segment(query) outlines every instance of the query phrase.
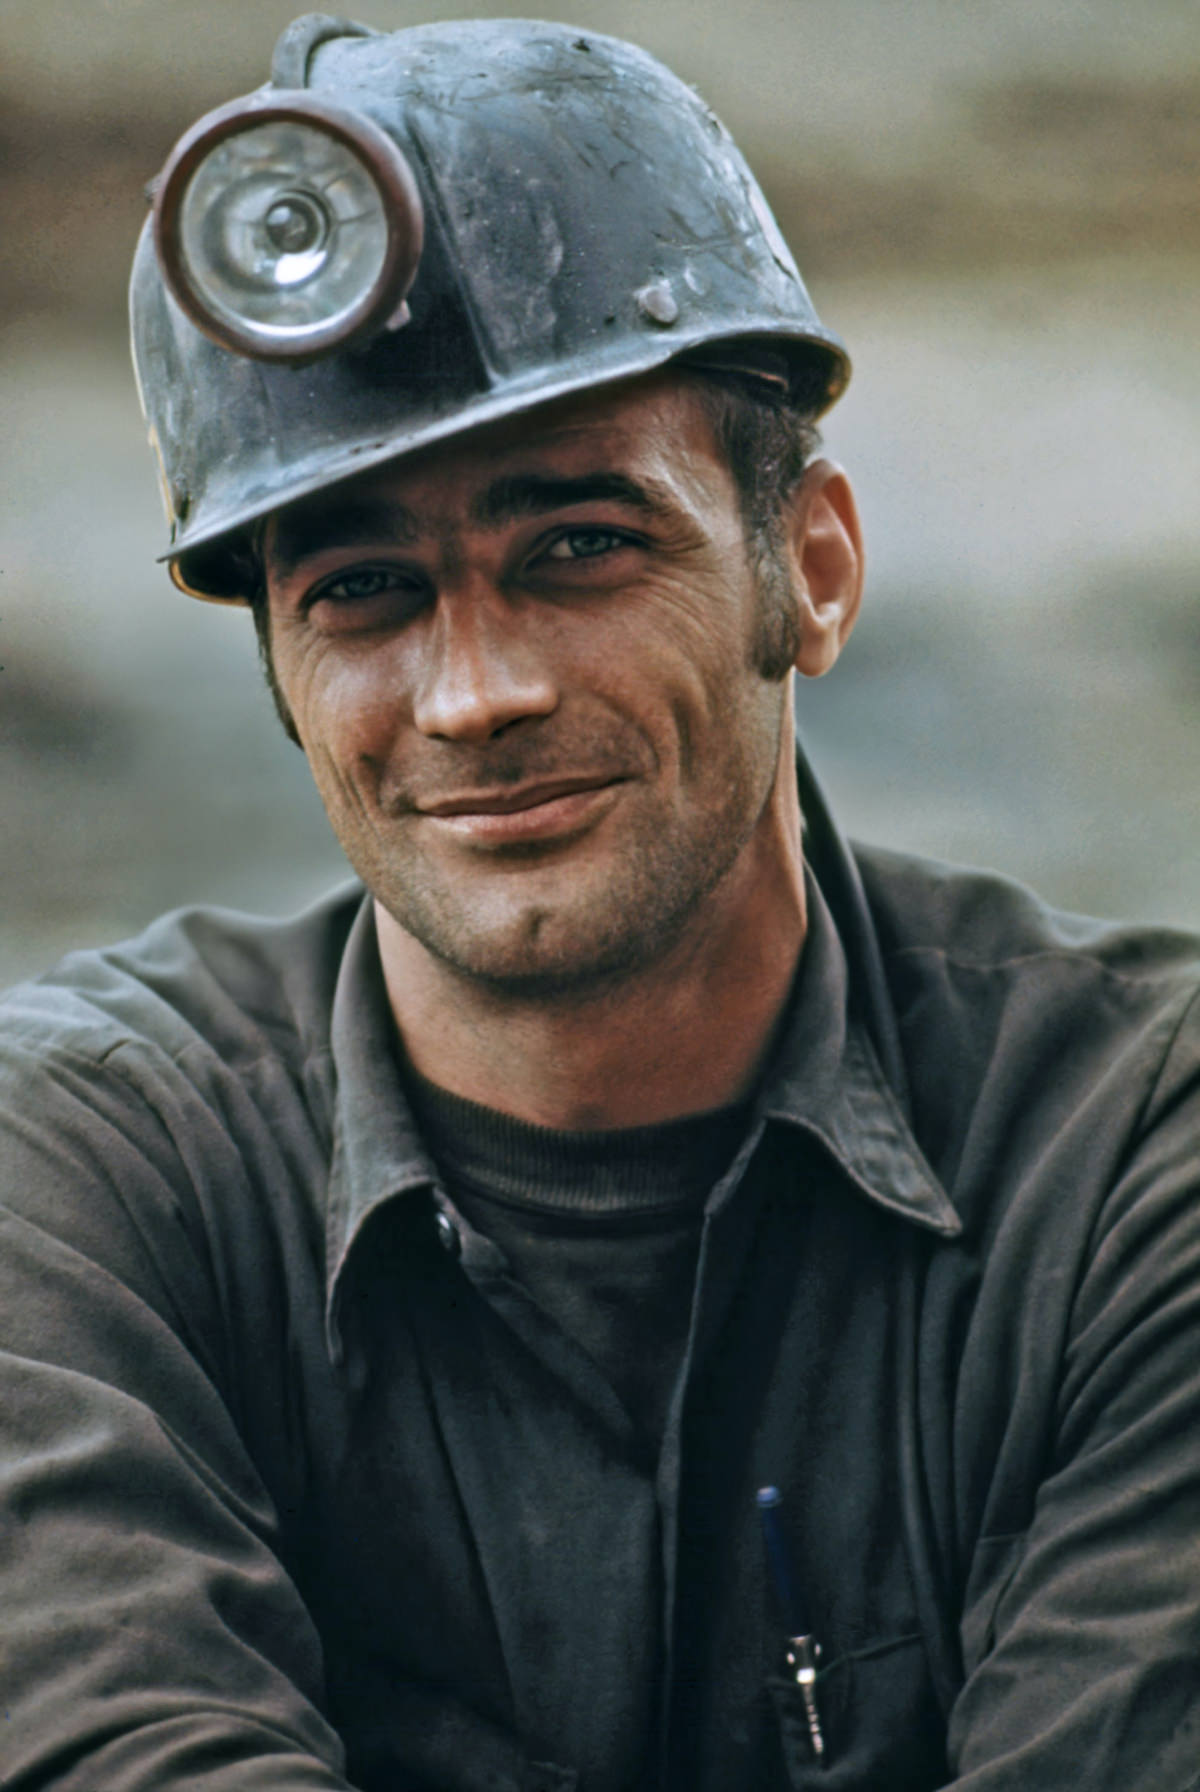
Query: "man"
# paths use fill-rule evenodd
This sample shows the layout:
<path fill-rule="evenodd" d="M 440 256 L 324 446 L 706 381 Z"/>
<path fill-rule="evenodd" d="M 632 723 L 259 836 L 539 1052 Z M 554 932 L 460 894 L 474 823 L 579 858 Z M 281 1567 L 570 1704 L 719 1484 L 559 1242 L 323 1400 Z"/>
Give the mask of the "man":
<path fill-rule="evenodd" d="M 1200 1237 L 1195 942 L 1055 917 L 1013 885 L 842 845 L 792 739 L 791 677 L 828 671 L 853 627 L 863 581 L 860 530 L 845 474 L 817 456 L 812 423 L 846 378 L 757 190 L 715 119 L 666 72 L 627 45 L 527 22 L 429 27 L 388 37 L 317 16 L 284 33 L 269 88 L 196 126 L 167 164 L 134 275 L 134 348 L 172 520 L 171 570 L 185 590 L 251 604 L 281 718 L 302 748 L 361 885 L 285 925 L 194 910 L 107 954 L 82 954 L 9 999 L 2 1037 L 4 1785 L 94 1792 L 146 1788 L 698 1789 L 1193 1788 L 1200 1785 Z"/>

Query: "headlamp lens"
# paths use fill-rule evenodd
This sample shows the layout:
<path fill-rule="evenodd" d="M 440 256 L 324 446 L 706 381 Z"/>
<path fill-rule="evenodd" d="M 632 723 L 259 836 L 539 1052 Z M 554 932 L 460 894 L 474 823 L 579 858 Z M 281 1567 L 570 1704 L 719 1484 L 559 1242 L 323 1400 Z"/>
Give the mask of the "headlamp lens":
<path fill-rule="evenodd" d="M 314 127 L 287 120 L 259 125 L 226 138 L 199 165 L 188 184 L 180 210 L 180 243 L 186 270 L 198 295 L 217 316 L 279 340 L 295 339 L 348 315 L 381 276 L 388 247 L 388 226 L 381 193 L 360 159 L 347 146 Z"/>
<path fill-rule="evenodd" d="M 210 113 L 179 141 L 165 168 L 155 200 L 155 239 L 162 271 L 178 302 L 197 326 L 228 350 L 266 359 L 306 359 L 367 337 L 398 317 L 417 270 L 424 236 L 420 196 L 408 163 L 394 141 L 369 119 L 307 93 L 268 91 Z"/>

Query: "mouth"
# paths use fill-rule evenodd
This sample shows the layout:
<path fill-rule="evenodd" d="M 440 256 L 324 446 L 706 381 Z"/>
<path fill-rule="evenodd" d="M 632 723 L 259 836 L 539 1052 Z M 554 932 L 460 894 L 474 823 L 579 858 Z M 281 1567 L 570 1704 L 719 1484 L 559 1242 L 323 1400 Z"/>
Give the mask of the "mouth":
<path fill-rule="evenodd" d="M 448 834 L 483 845 L 546 839 L 575 833 L 593 821 L 610 806 L 625 778 L 606 775 L 537 781 L 510 788 L 464 792 L 419 805 L 419 813 Z"/>

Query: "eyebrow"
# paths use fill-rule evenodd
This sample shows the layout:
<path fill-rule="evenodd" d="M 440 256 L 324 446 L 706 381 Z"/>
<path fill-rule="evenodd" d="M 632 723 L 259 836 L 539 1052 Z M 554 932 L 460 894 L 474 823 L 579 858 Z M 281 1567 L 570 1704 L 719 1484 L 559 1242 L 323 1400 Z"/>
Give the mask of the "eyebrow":
<path fill-rule="evenodd" d="M 617 502 L 653 518 L 675 514 L 667 496 L 620 473 L 601 471 L 570 477 L 541 475 L 536 473 L 503 475 L 478 496 L 471 508 L 472 521 L 486 528 L 588 502 Z"/>
<path fill-rule="evenodd" d="M 268 541 L 267 561 L 277 576 L 284 576 L 308 558 L 331 549 L 354 548 L 367 541 L 413 546 L 420 536 L 416 516 L 403 505 L 379 499 L 343 498 L 314 502 L 301 501 L 277 514 Z"/>
<path fill-rule="evenodd" d="M 285 577 L 306 559 L 329 550 L 354 548 L 367 542 L 414 546 L 423 534 L 417 514 L 395 500 L 367 497 L 301 501 L 277 514 L 269 537 L 268 562 L 276 577 Z M 501 476 L 476 497 L 470 508 L 470 521 L 483 529 L 496 529 L 515 521 L 590 502 L 617 502 L 648 517 L 664 518 L 676 514 L 668 495 L 619 473 L 600 471 L 570 477 L 523 473 Z"/>

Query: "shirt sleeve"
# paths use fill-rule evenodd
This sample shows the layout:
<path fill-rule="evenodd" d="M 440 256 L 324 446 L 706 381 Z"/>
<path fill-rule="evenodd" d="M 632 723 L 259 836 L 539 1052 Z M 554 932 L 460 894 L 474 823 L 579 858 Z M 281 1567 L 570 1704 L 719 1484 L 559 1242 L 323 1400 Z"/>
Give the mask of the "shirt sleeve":
<path fill-rule="evenodd" d="M 960 1792 L 1058 1792 L 1070 1785 L 1096 1792 L 1191 1792 L 1200 1785 L 1200 1047 L 1194 1019 L 1179 1033 L 1144 1117 L 1138 1141 L 1104 1203 L 1073 1298 L 1046 1473 L 1026 1532 L 987 1543 L 975 1601 L 967 1611 L 968 1677 L 950 1721 L 950 1758 Z"/>
<path fill-rule="evenodd" d="M 187 1197 L 188 1175 L 181 1143 L 140 1091 L 105 1062 L 68 1047 L 36 1051 L 9 1036 L 0 1053 L 0 1784 L 65 1792 L 268 1792 L 346 1792 L 341 1744 L 321 1714 L 322 1666 L 317 1631 L 281 1559 L 279 1518 L 221 1391 L 225 1371 L 215 1271 Z"/>

